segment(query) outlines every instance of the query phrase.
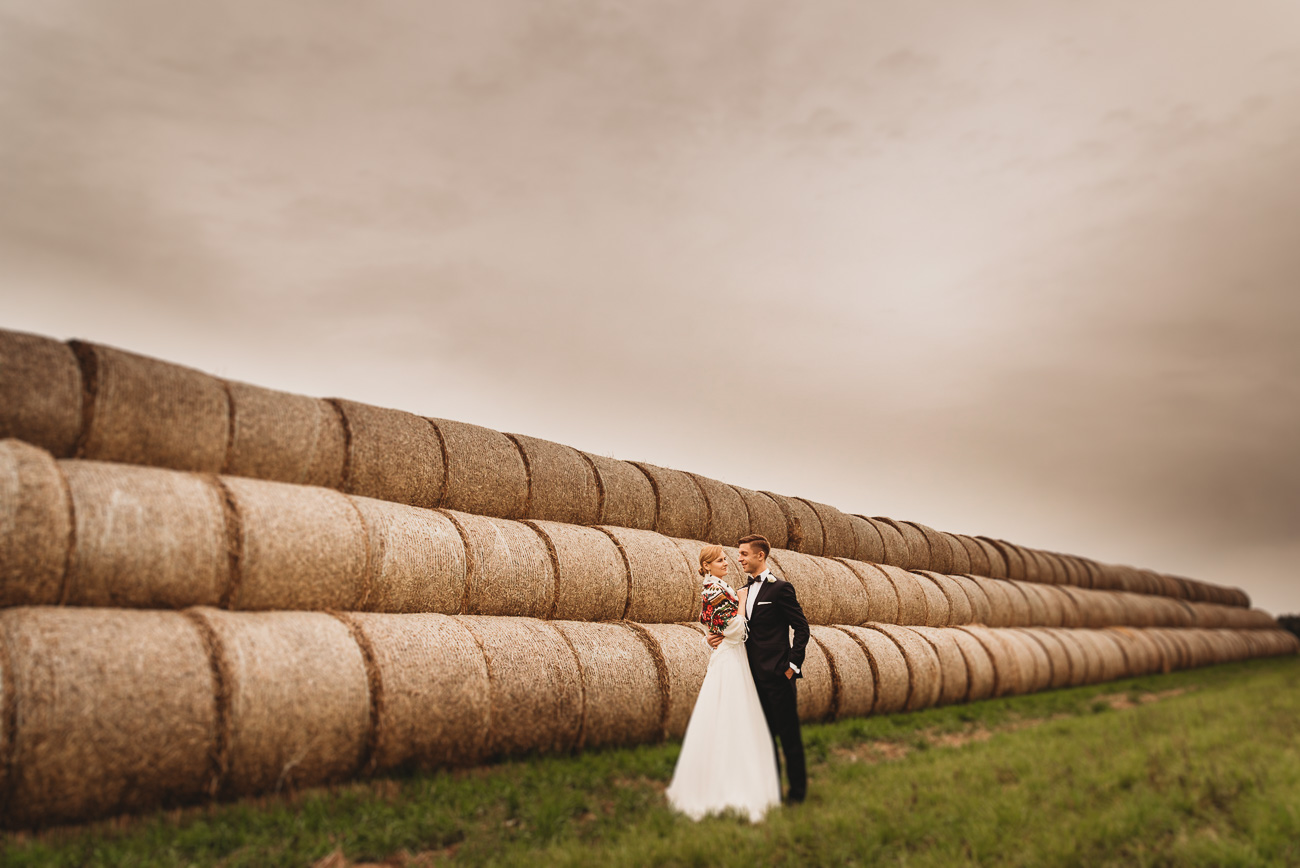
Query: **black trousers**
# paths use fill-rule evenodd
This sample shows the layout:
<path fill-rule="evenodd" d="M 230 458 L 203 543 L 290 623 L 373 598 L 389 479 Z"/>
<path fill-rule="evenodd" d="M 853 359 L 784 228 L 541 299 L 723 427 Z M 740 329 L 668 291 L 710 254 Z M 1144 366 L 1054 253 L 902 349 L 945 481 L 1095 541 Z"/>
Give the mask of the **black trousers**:
<path fill-rule="evenodd" d="M 773 737 L 773 746 L 779 779 L 781 766 L 781 753 L 784 753 L 787 779 L 789 786 L 787 798 L 793 801 L 803 801 L 807 790 L 805 761 L 798 713 L 796 679 L 778 676 L 774 679 L 764 678 L 754 680 L 763 711 L 770 731 Z M 779 738 L 780 750 L 776 749 Z"/>

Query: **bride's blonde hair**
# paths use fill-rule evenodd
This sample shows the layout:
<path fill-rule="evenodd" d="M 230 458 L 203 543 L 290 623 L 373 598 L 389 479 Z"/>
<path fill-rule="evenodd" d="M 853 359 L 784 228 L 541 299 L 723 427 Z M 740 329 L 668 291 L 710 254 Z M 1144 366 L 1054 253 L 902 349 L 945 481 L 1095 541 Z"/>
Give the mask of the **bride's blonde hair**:
<path fill-rule="evenodd" d="M 700 550 L 699 561 L 699 573 L 702 577 L 708 575 L 707 565 L 711 563 L 723 554 L 723 547 L 719 545 L 706 545 Z"/>

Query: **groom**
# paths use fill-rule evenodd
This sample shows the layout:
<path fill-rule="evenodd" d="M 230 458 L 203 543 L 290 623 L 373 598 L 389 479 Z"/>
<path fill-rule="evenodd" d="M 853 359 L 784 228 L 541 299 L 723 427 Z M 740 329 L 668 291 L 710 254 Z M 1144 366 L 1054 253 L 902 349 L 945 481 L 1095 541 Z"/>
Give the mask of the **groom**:
<path fill-rule="evenodd" d="M 769 730 L 773 736 L 775 753 L 777 738 L 785 758 L 789 786 L 787 802 L 803 803 L 806 793 L 806 769 L 798 713 L 796 687 L 809 638 L 809 628 L 792 585 L 773 576 L 766 566 L 771 544 L 762 535 L 749 535 L 739 541 L 739 563 L 749 576 L 747 604 L 748 633 L 746 650 L 751 671 Z M 722 636 L 709 636 L 709 644 L 717 648 Z M 778 777 L 781 763 L 777 753 Z M 793 628 L 793 644 L 788 638 Z"/>

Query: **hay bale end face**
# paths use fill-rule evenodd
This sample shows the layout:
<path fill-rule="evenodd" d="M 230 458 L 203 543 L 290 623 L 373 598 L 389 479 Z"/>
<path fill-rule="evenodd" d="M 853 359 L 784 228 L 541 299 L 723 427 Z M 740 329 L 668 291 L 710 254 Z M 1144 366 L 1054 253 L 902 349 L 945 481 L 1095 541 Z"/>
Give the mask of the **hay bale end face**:
<path fill-rule="evenodd" d="M 727 546 L 735 546 L 739 539 L 749 534 L 750 520 L 749 512 L 744 499 L 734 488 L 721 482 L 695 474 L 690 474 L 705 498 L 708 515 L 708 527 L 704 539 L 712 543 Z"/>
<path fill-rule="evenodd" d="M 643 530 L 654 530 L 656 510 L 655 492 L 645 473 L 631 463 L 589 453 L 584 453 L 595 469 L 600 492 L 599 524 Z"/>
<path fill-rule="evenodd" d="M 703 539 L 707 530 L 708 518 L 708 506 L 698 485 L 690 474 L 642 462 L 633 462 L 648 478 L 653 488 L 656 501 L 655 531 L 667 536 L 682 539 Z"/>
<path fill-rule="evenodd" d="M 665 697 L 659 665 L 639 633 L 625 624 L 555 621 L 551 624 L 564 635 L 579 661 L 582 676 L 583 696 L 582 726 L 576 745 L 579 749 L 618 745 L 630 745 L 658 741 L 662 735 Z"/>
<path fill-rule="evenodd" d="M 528 474 L 519 447 L 504 434 L 481 426 L 441 419 L 430 419 L 441 437 L 446 461 L 446 483 L 440 505 L 451 510 L 508 519 L 518 519 L 524 516 L 529 490 Z"/>
<path fill-rule="evenodd" d="M 854 557 L 857 552 L 858 542 L 856 532 L 848 516 L 834 507 L 802 498 L 798 498 L 815 512 L 822 529 L 823 539 L 822 555 L 826 557 Z"/>
<path fill-rule="evenodd" d="M 218 741 L 217 691 L 208 650 L 194 626 L 180 613 L 94 609 L 16 608 L 0 612 L 0 665 L 8 665 L 4 683 L 11 686 L 12 731 L 9 802 L 0 818 L 0 825 L 17 828 L 78 821 L 200 799 L 211 784 Z"/>
<path fill-rule="evenodd" d="M 951 608 L 948 598 L 940 588 L 934 578 L 936 574 L 926 571 L 911 571 L 926 600 L 926 619 L 923 625 L 930 626 L 948 626 L 953 623 Z"/>
<path fill-rule="evenodd" d="M 229 426 L 229 399 L 223 382 L 202 372 L 163 361 L 99 345 L 73 341 L 71 345 L 82 364 L 83 386 L 90 396 L 89 411 L 77 453 L 78 457 L 191 471 L 220 472 L 225 464 Z"/>
<path fill-rule="evenodd" d="M 672 540 L 654 532 L 614 527 L 602 527 L 602 531 L 608 535 L 625 555 L 630 579 L 630 592 L 625 618 L 641 623 L 660 623 L 692 621 L 699 615 L 702 580 L 698 573 L 698 556 L 690 560 Z"/>
<path fill-rule="evenodd" d="M 855 544 L 854 553 L 844 558 L 866 563 L 880 563 L 885 561 L 884 542 L 875 524 L 859 515 L 847 515 L 847 519 L 854 532 Z"/>
<path fill-rule="evenodd" d="M 819 722 L 828 719 L 834 711 L 834 683 L 828 659 L 820 644 L 810 636 L 802 668 L 802 678 L 798 679 L 796 689 L 799 719 L 804 722 Z"/>
<path fill-rule="evenodd" d="M 929 642 L 938 660 L 940 675 L 940 687 L 937 701 L 938 705 L 948 705 L 966 701 L 970 688 L 966 660 L 953 635 L 959 632 L 950 629 L 927 627 L 911 627 L 913 631 Z"/>
<path fill-rule="evenodd" d="M 884 552 L 883 558 L 880 563 L 895 566 L 905 570 L 910 568 L 911 558 L 907 542 L 895 525 L 891 520 L 859 516 L 873 525 L 880 535 Z"/>
<path fill-rule="evenodd" d="M 950 566 L 945 574 L 965 574 L 973 571 L 970 557 L 963 543 L 953 534 L 945 532 L 940 532 L 941 536 L 947 541 L 950 552 Z"/>
<path fill-rule="evenodd" d="M 945 624 L 932 626 L 943 626 L 974 623 L 975 619 L 972 603 L 963 586 L 954 577 L 930 571 L 919 573 L 930 579 L 944 596 L 948 610 L 948 617 Z"/>
<path fill-rule="evenodd" d="M 974 636 L 960 629 L 952 629 L 945 632 L 951 637 L 962 653 L 966 665 L 968 689 L 967 700 L 972 702 L 988 698 L 994 695 L 996 680 L 992 659 L 984 647 Z"/>
<path fill-rule="evenodd" d="M 903 522 L 904 525 L 909 525 L 919 530 L 924 537 L 929 554 L 929 560 L 926 566 L 915 568 L 930 570 L 942 574 L 946 574 L 952 571 L 952 560 L 951 549 L 946 538 L 939 531 L 918 522 Z"/>
<path fill-rule="evenodd" d="M 928 541 L 922 531 L 913 523 L 904 521 L 900 522 L 882 518 L 882 520 L 889 521 L 899 532 L 903 536 L 908 549 L 909 565 L 908 569 L 932 569 L 931 556 Z"/>
<path fill-rule="evenodd" d="M 809 623 L 824 624 L 836 623 L 833 617 L 836 607 L 831 580 L 822 568 L 822 559 L 787 550 L 773 551 L 767 560 L 773 574 L 791 584 Z"/>
<path fill-rule="evenodd" d="M 343 418 L 348 449 L 342 490 L 348 493 L 427 508 L 439 507 L 446 478 L 443 450 L 438 433 L 427 419 L 408 413 L 345 400 L 332 400 Z"/>
<path fill-rule="evenodd" d="M 915 631 L 909 627 L 877 624 L 866 625 L 884 634 L 898 646 L 907 663 L 909 675 L 909 689 L 906 710 L 913 711 L 934 706 L 939 701 L 941 686 L 941 672 L 939 659 L 933 648 Z"/>
<path fill-rule="evenodd" d="M 228 381 L 231 415 L 230 442 L 223 472 L 231 475 L 332 488 L 341 487 L 346 450 L 343 422 L 338 410 L 327 401 Z"/>
<path fill-rule="evenodd" d="M 596 621 L 621 619 L 626 607 L 629 584 L 628 568 L 617 546 L 609 536 L 599 529 L 542 521 L 526 522 L 538 532 L 552 553 L 556 570 L 556 594 L 551 617 L 571 621 Z"/>
<path fill-rule="evenodd" d="M 879 620 L 871 615 L 871 603 L 868 592 L 858 575 L 843 562 L 837 559 L 823 558 L 818 560 L 818 565 L 827 579 L 826 591 L 830 608 L 828 624 L 859 624 L 872 620 Z"/>
<path fill-rule="evenodd" d="M 1004 580 L 975 575 L 966 577 L 978 587 L 988 600 L 988 620 L 983 622 L 984 626 L 995 627 L 1002 627 L 1021 623 L 1013 610 L 1009 593 L 1015 593 L 1014 590 L 1008 591 L 1008 583 Z M 1023 597 L 1016 593 L 1017 598 L 1023 606 Z"/>
<path fill-rule="evenodd" d="M 746 534 L 760 534 L 766 537 L 773 548 L 789 548 L 788 537 L 788 528 L 785 515 L 778 504 L 769 495 L 737 486 L 731 486 L 742 498 L 745 502 L 750 524 Z M 726 544 L 735 546 L 738 542 L 738 538 Z"/>
<path fill-rule="evenodd" d="M 463 605 L 464 614 L 546 618 L 552 612 L 555 599 L 555 576 L 552 558 L 545 541 L 534 528 L 520 522 L 442 510 L 460 532 L 466 550 L 467 581 Z"/>
<path fill-rule="evenodd" d="M 863 650 L 869 662 L 875 687 L 875 699 L 872 708 L 872 714 L 894 713 L 903 710 L 907 704 L 910 680 L 907 662 L 897 644 L 887 636 L 869 625 L 861 626 L 840 625 L 836 627 L 858 643 Z"/>
<path fill-rule="evenodd" d="M 69 499 L 58 463 L 44 450 L 16 440 L 2 440 L 0 444 L 0 607 L 59 603 L 71 540 L 72 521 Z"/>
<path fill-rule="evenodd" d="M 831 716 L 836 720 L 848 717 L 857 717 L 869 715 L 875 702 L 875 686 L 870 664 L 862 647 L 846 633 L 833 627 L 821 626 L 812 626 L 809 631 L 829 661 L 834 689 L 834 705 Z"/>
<path fill-rule="evenodd" d="M 922 579 L 913 573 L 891 565 L 877 565 L 878 569 L 884 574 L 893 587 L 898 601 L 897 621 L 898 625 L 927 625 L 929 616 L 928 599 L 921 585 Z"/>
<path fill-rule="evenodd" d="M 965 550 L 967 559 L 969 563 L 969 568 L 965 570 L 954 570 L 954 574 L 972 574 L 986 576 L 991 574 L 991 567 L 986 550 L 978 541 L 968 535 L 957 534 L 953 535 L 957 541 Z"/>
<path fill-rule="evenodd" d="M 506 435 L 515 442 L 524 459 L 527 469 L 528 488 L 525 518 L 587 526 L 599 523 L 600 491 L 594 466 L 582 453 L 568 446 L 522 435 Z"/>
<path fill-rule="evenodd" d="M 32 334 L 0 330 L 0 438 L 16 438 L 46 449 L 56 457 L 68 457 L 72 455 L 82 428 L 83 393 L 81 371 L 73 351 L 64 343 Z"/>
<path fill-rule="evenodd" d="M 873 564 L 858 561 L 842 560 L 841 562 L 856 575 L 867 595 L 868 616 L 858 623 L 868 620 L 884 623 L 896 623 L 899 615 L 899 604 L 898 595 L 892 583 L 882 569 Z"/>
<path fill-rule="evenodd" d="M 971 625 L 954 628 L 966 632 L 978 641 L 988 655 L 992 664 L 994 679 L 992 697 L 1001 697 L 1024 692 L 1021 668 L 1021 655 L 1014 653 L 1008 642 L 1003 638 L 1005 631 Z"/>
<path fill-rule="evenodd" d="M 787 529 L 787 546 L 789 550 L 811 555 L 823 555 L 824 531 L 816 512 L 804 501 L 771 492 L 763 492 L 778 505 L 786 519 Z"/>
<path fill-rule="evenodd" d="M 947 578 L 961 588 L 965 594 L 971 610 L 971 623 L 990 625 L 993 619 L 992 606 L 988 596 L 980 585 L 968 575 L 954 575 Z"/>
<path fill-rule="evenodd" d="M 396 613 L 407 612 L 458 614 L 463 608 L 468 566 L 463 539 L 452 521 L 440 512 L 353 495 L 348 497 L 359 515 L 366 533 L 368 573 L 364 609 L 370 612 Z"/>
<path fill-rule="evenodd" d="M 988 562 L 988 572 L 981 574 L 991 578 L 1006 579 L 1009 575 L 1006 560 L 1001 550 L 988 539 L 980 537 L 976 537 L 972 540 L 981 548 Z M 972 572 L 974 572 L 974 559 L 972 559 L 973 567 Z"/>
<path fill-rule="evenodd" d="M 684 734 L 706 672 L 711 651 L 702 632 L 693 625 L 671 624 L 645 624 L 636 626 L 652 643 L 652 653 L 657 653 L 667 676 L 663 730 L 663 737 L 681 738 Z"/>

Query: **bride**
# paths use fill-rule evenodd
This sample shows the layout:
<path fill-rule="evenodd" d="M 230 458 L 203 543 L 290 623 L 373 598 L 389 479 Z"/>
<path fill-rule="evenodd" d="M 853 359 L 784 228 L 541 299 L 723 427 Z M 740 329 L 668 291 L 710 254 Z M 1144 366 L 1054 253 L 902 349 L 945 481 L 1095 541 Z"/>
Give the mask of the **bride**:
<path fill-rule="evenodd" d="M 744 644 L 746 632 L 745 614 L 746 588 L 737 593 L 724 581 L 729 567 L 721 546 L 709 545 L 700 550 L 700 573 L 704 578 L 704 621 L 711 609 L 723 614 L 705 625 L 712 631 L 720 630 L 724 640 L 713 652 L 683 739 L 682 748 L 667 795 L 671 805 L 694 819 L 730 808 L 757 823 L 769 808 L 780 803 L 780 788 L 772 740 L 751 674 Z"/>

